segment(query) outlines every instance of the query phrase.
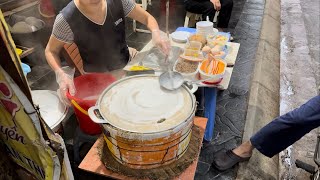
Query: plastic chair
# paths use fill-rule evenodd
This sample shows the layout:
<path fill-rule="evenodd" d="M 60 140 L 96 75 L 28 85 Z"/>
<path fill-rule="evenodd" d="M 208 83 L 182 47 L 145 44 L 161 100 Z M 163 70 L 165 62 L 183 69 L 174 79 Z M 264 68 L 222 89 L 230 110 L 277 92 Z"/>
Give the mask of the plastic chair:
<path fill-rule="evenodd" d="M 73 44 L 65 44 L 63 48 L 61 53 L 64 58 L 69 66 L 74 67 L 76 71 L 76 75 L 81 75 L 85 74 L 85 72 L 83 68 L 83 60 L 81 57 L 78 47 L 75 43 L 71 43 Z M 136 55 L 138 51 L 134 48 L 130 47 L 128 47 L 131 58 L 132 58 Z"/>
<path fill-rule="evenodd" d="M 78 47 L 75 43 L 71 43 L 73 44 L 65 44 L 64 47 L 61 52 L 64 58 L 68 64 L 70 66 L 75 68 L 76 72 L 77 75 L 81 75 L 85 73 L 85 71 L 83 69 L 83 61 L 80 54 Z"/>
<path fill-rule="evenodd" d="M 201 21 L 202 19 L 202 14 L 198 14 L 192 13 L 187 11 L 186 14 L 185 18 L 184 27 L 194 26 L 196 22 L 197 21 Z"/>
<path fill-rule="evenodd" d="M 184 27 L 195 26 L 196 21 L 201 21 L 202 19 L 202 14 L 198 14 L 192 13 L 187 11 L 185 18 Z M 213 21 L 213 23 L 217 23 L 217 18 L 219 14 L 219 11 L 216 11 L 215 14 Z M 207 21 L 209 21 L 208 17 L 207 16 Z M 190 20 L 192 24 L 190 26 Z"/>

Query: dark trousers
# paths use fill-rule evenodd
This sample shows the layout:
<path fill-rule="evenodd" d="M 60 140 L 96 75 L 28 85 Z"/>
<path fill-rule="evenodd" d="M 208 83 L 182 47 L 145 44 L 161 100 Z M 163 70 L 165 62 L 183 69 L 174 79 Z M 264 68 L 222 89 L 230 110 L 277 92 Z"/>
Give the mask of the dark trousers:
<path fill-rule="evenodd" d="M 306 134 L 312 130 L 320 126 L 320 96 L 318 95 L 307 102 L 300 107 L 277 118 L 265 126 L 254 135 L 250 140 L 253 146 L 263 154 L 268 157 L 272 157 L 280 152 L 301 138 Z"/>
<path fill-rule="evenodd" d="M 197 107 L 196 116 L 204 117 L 205 103 L 204 88 L 205 87 L 199 87 L 197 91 L 193 94 L 196 96 L 197 103 L 198 101 Z"/>
<path fill-rule="evenodd" d="M 185 0 L 185 6 L 186 10 L 192 13 L 201 14 L 203 15 L 203 19 L 204 21 L 208 15 L 210 21 L 214 21 L 213 20 L 216 10 L 214 9 L 214 5 L 209 1 L 211 0 Z M 222 28 L 227 28 L 228 26 L 232 11 L 233 5 L 233 0 L 220 0 L 221 5 L 221 9 L 219 14 L 218 19 L 217 27 Z"/>

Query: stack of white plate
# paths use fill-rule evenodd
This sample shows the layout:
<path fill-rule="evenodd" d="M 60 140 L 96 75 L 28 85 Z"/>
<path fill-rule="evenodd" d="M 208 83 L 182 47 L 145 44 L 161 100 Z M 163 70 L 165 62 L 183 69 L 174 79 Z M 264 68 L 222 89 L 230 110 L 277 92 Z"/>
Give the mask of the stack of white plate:
<path fill-rule="evenodd" d="M 31 92 L 34 103 L 38 105 L 40 109 L 40 113 L 42 117 L 49 127 L 56 133 L 59 129 L 63 120 L 65 120 L 66 116 L 68 112 L 68 108 L 61 102 L 57 94 L 57 92 L 48 90 L 35 90 Z"/>
<path fill-rule="evenodd" d="M 209 21 L 200 21 L 196 23 L 196 30 L 197 34 L 201 34 L 205 36 L 205 38 L 208 34 L 212 34 L 214 32 L 213 23 Z"/>
<path fill-rule="evenodd" d="M 172 33 L 171 36 L 172 40 L 179 43 L 183 43 L 187 42 L 188 39 L 190 35 L 190 33 L 185 31 L 176 31 Z"/>

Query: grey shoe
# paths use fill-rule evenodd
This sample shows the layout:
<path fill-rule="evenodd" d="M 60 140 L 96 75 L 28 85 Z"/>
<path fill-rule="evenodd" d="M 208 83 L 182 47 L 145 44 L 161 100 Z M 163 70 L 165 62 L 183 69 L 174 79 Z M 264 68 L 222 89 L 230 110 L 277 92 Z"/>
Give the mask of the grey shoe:
<path fill-rule="evenodd" d="M 228 150 L 226 151 L 221 151 L 217 152 L 214 156 L 214 159 L 212 165 L 217 169 L 221 171 L 225 171 L 225 170 L 229 169 L 235 165 L 240 162 L 248 161 L 251 158 L 249 157 L 244 158 L 239 156 L 235 154 L 234 154 L 232 150 Z"/>

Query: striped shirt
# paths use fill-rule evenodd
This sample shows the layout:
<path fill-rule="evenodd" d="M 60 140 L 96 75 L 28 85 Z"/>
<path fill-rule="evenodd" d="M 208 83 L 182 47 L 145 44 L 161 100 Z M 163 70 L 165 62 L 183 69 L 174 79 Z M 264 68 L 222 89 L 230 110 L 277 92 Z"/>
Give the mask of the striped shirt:
<path fill-rule="evenodd" d="M 59 13 L 56 17 L 53 27 L 52 34 L 55 38 L 63 42 L 68 43 L 73 43 L 74 39 L 74 35 L 68 23 L 65 19 L 61 13 Z M 135 6 L 135 2 L 132 0 L 121 0 L 122 2 L 124 14 L 127 17 L 132 10 L 133 10 Z M 106 10 L 107 12 L 107 7 Z"/>

